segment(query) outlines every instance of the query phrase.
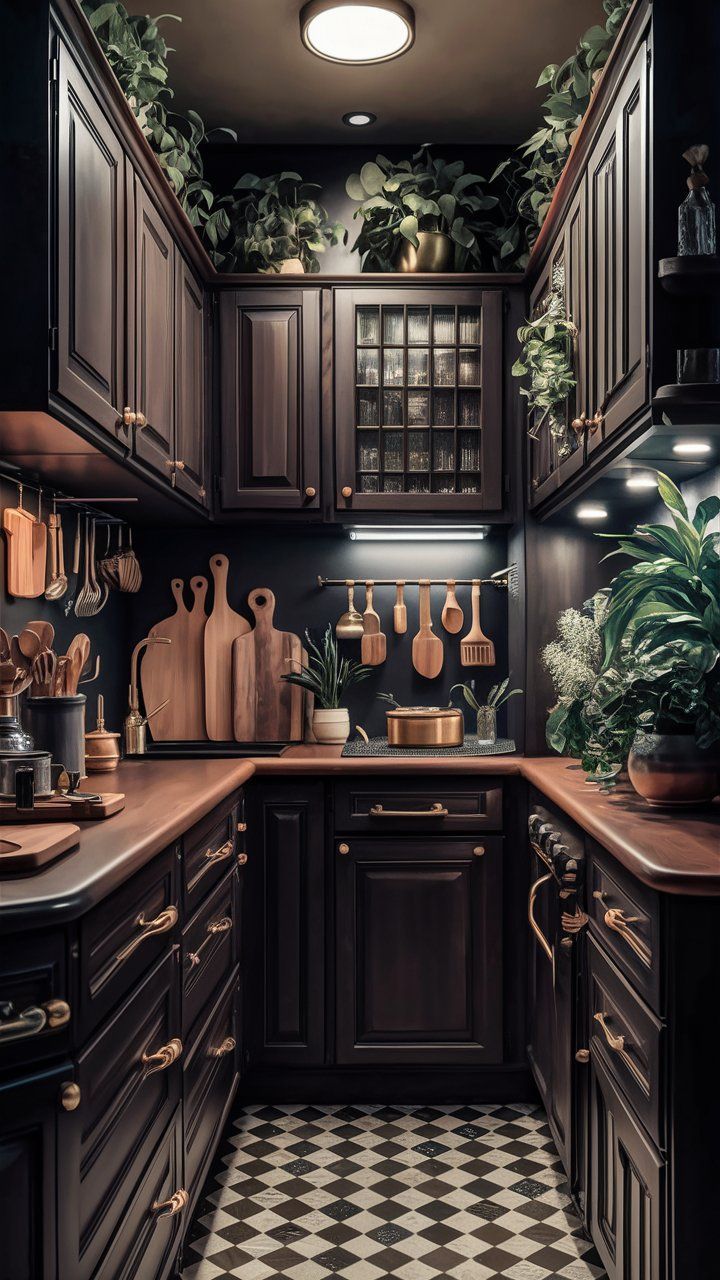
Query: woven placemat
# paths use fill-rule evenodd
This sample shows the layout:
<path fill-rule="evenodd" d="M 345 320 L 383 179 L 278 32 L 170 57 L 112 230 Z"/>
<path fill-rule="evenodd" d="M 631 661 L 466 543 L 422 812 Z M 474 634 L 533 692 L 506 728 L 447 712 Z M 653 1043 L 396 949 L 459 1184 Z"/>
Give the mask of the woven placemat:
<path fill-rule="evenodd" d="M 516 748 L 513 740 L 499 739 L 493 744 L 480 741 L 476 735 L 466 735 L 462 746 L 449 747 L 411 748 L 400 748 L 390 746 L 386 737 L 375 737 L 366 742 L 359 738 L 345 744 L 342 755 L 346 757 L 406 757 L 410 758 L 438 756 L 471 757 L 507 754 L 515 752 Z"/>

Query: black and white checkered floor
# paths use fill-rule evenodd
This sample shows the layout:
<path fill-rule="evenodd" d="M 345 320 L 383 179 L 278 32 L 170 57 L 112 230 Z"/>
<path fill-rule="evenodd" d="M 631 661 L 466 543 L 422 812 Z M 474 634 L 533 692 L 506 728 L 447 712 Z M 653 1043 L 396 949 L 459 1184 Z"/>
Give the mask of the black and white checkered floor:
<path fill-rule="evenodd" d="M 227 1276 L 248 1280 L 285 1277 L 289 1280 L 319 1280 L 332 1274 L 352 1280 L 431 1280 L 439 1276 L 462 1280 L 488 1280 L 499 1275 L 514 1280 L 587 1280 L 605 1276 L 594 1249 L 583 1236 L 566 1191 L 564 1176 L 542 1110 L 529 1105 L 477 1106 L 302 1105 L 250 1106 L 231 1124 L 190 1226 L 183 1280 L 207 1280 Z"/>

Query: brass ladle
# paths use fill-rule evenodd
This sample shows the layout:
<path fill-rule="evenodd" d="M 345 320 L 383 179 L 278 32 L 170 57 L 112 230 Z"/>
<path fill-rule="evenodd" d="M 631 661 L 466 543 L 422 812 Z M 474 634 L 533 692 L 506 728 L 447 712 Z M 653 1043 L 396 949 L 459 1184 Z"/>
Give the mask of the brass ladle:
<path fill-rule="evenodd" d="M 363 634 L 363 621 L 362 616 L 354 607 L 354 580 L 345 580 L 348 592 L 348 600 L 347 609 L 338 620 L 335 630 L 337 638 L 346 640 L 353 639 L 360 639 Z"/>

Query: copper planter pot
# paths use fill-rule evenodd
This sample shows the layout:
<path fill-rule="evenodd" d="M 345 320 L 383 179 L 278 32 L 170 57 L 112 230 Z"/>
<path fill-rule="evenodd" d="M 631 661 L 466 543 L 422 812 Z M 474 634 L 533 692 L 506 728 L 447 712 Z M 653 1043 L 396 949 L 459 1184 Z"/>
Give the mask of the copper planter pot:
<path fill-rule="evenodd" d="M 456 708 L 446 708 L 411 707 L 407 708 L 397 708 L 386 713 L 388 744 L 395 747 L 443 748 L 461 746 L 464 740 L 464 719 L 461 711 Z"/>
<path fill-rule="evenodd" d="M 709 803 L 720 792 L 720 753 L 715 747 L 705 751 L 698 747 L 693 734 L 652 734 L 641 732 L 637 734 L 628 758 L 628 776 L 634 788 L 652 807 L 687 807 Z"/>
<path fill-rule="evenodd" d="M 443 273 L 451 270 L 453 258 L 453 242 L 446 233 L 420 231 L 417 236 L 419 244 L 417 250 L 409 240 L 403 240 L 396 259 L 396 268 L 399 272 L 410 273 L 428 272 L 433 273 Z"/>

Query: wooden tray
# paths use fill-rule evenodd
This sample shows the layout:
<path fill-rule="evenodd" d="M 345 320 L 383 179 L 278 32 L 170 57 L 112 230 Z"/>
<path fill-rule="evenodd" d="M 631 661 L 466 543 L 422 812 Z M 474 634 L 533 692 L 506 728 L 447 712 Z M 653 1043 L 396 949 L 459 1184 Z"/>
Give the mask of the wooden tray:
<path fill-rule="evenodd" d="M 56 859 L 78 844 L 81 829 L 73 823 L 34 825 L 27 831 L 19 831 L 17 826 L 0 826 L 0 878 L 9 874 L 34 872 Z"/>
<path fill-rule="evenodd" d="M 75 801 L 68 797 L 55 797 L 37 800 L 33 809 L 27 810 L 18 810 L 13 802 L 0 802 L 0 823 L 17 823 L 28 824 L 32 823 L 98 820 L 109 818 L 125 807 L 125 793 L 104 793 L 99 802 Z"/>

